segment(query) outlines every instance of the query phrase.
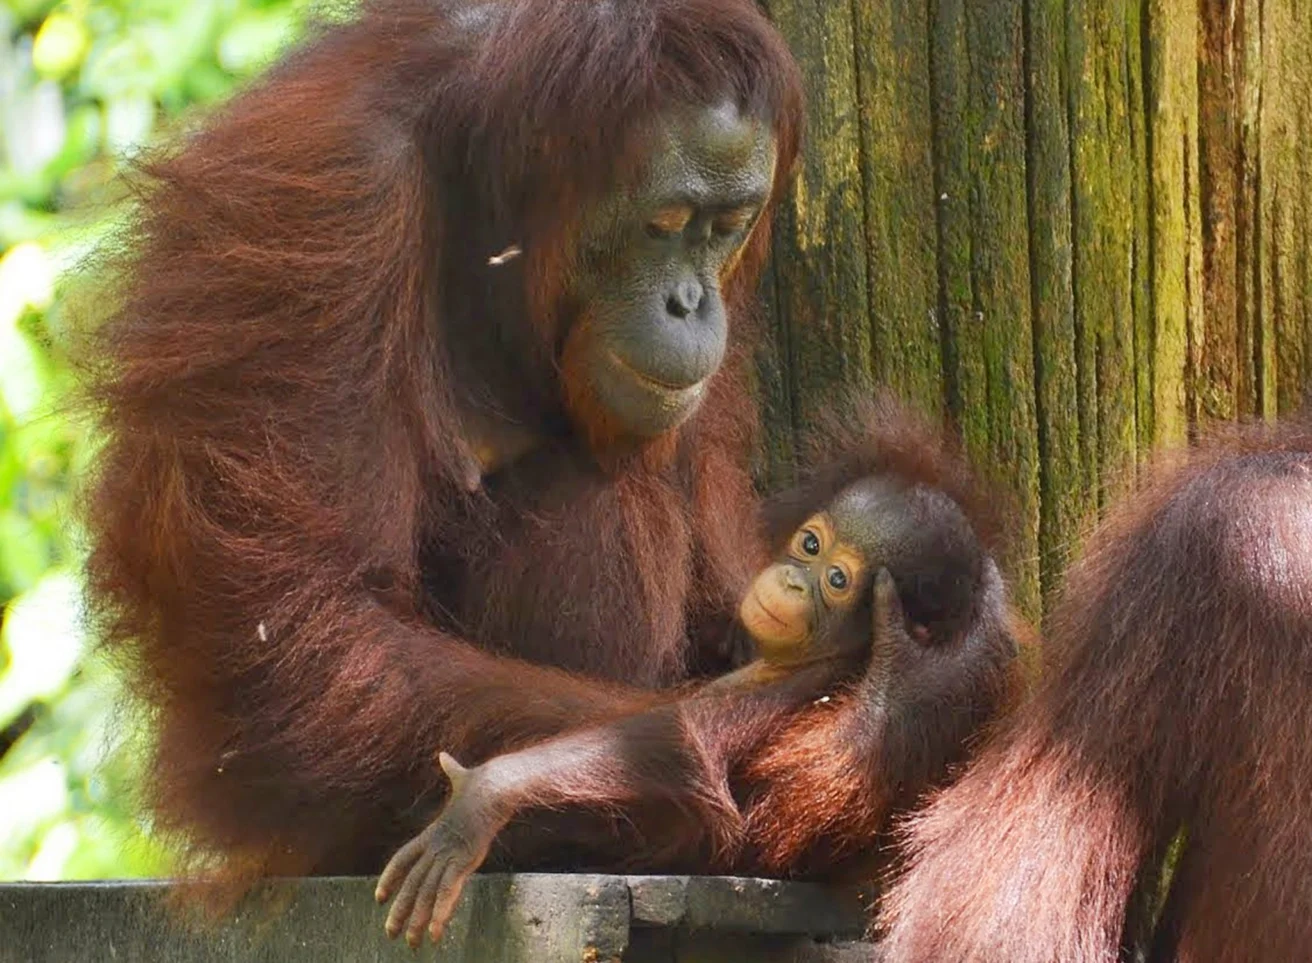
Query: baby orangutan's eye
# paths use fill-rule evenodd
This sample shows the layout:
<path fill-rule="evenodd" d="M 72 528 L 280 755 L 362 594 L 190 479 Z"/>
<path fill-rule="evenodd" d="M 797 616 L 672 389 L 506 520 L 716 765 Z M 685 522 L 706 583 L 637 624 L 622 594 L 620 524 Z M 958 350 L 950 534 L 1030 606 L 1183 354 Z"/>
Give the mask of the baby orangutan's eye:
<path fill-rule="evenodd" d="M 801 546 L 804 553 L 809 556 L 817 556 L 820 552 L 821 546 L 818 536 L 810 530 L 806 530 L 803 534 L 801 541 Z"/>
<path fill-rule="evenodd" d="M 841 568 L 834 566 L 829 569 L 827 576 L 827 581 L 832 588 L 838 591 L 843 591 L 849 586 L 849 579 L 846 573 Z"/>

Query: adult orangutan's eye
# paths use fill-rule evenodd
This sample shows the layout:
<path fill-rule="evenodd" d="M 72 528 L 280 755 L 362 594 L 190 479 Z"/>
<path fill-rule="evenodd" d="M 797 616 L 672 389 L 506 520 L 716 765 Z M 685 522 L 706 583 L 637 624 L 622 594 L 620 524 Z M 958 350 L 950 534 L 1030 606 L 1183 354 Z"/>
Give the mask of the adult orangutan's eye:
<path fill-rule="evenodd" d="M 740 207 L 738 209 L 717 214 L 711 223 L 711 227 L 719 236 L 726 237 L 737 234 L 741 231 L 745 231 L 756 214 L 754 207 Z"/>
<path fill-rule="evenodd" d="M 742 208 L 721 213 L 713 219 L 713 229 L 719 236 L 730 236 L 738 233 L 746 229 L 755 214 L 755 208 Z"/>
<path fill-rule="evenodd" d="M 843 591 L 849 586 L 849 579 L 845 571 L 841 567 L 834 566 L 829 569 L 827 576 L 827 581 L 832 588 L 838 591 Z"/>
<path fill-rule="evenodd" d="M 660 239 L 672 237 L 680 233 L 685 229 L 693 214 L 692 208 L 684 206 L 678 206 L 658 211 L 645 226 L 646 231 L 649 236 Z"/>
<path fill-rule="evenodd" d="M 812 557 L 816 556 L 820 553 L 821 547 L 820 541 L 817 535 L 810 530 L 806 530 L 803 534 L 801 542 L 801 546 L 805 554 Z"/>

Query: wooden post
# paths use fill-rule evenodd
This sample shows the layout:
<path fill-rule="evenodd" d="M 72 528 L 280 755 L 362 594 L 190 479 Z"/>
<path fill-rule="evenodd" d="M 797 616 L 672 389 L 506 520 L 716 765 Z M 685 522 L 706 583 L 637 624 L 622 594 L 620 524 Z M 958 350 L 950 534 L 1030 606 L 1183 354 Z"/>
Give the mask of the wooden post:
<path fill-rule="evenodd" d="M 1134 487 L 1138 464 L 1160 447 L 1182 444 L 1211 421 L 1291 411 L 1312 382 L 1312 0 L 772 0 L 767 6 L 803 64 L 810 100 L 810 134 L 800 183 L 781 220 L 771 288 L 776 345 L 762 377 L 774 460 L 841 383 L 885 386 L 931 412 L 943 410 L 953 419 L 974 459 L 1007 482 L 1014 502 L 1012 577 L 1018 599 L 1033 615 L 1055 589 L 1095 512 Z"/>

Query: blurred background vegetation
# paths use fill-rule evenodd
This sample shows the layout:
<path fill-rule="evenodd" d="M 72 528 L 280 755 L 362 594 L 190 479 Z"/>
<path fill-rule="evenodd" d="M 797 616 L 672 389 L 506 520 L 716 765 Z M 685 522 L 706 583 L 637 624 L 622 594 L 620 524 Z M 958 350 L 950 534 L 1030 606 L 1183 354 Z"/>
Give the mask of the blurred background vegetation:
<path fill-rule="evenodd" d="M 131 805 L 135 754 L 125 720 L 116 710 L 118 692 L 113 672 L 94 656 L 79 619 L 80 551 L 72 503 L 78 471 L 94 441 L 65 411 L 70 379 L 66 331 L 84 259 L 123 216 L 115 175 L 133 153 L 186 122 L 189 112 L 222 99 L 272 59 L 306 26 L 312 9 L 309 0 L 130 0 L 52 3 L 47 0 L 0 0 L 0 615 L 0 879 L 60 879 L 152 875 L 168 871 L 168 853 L 153 841 Z"/>

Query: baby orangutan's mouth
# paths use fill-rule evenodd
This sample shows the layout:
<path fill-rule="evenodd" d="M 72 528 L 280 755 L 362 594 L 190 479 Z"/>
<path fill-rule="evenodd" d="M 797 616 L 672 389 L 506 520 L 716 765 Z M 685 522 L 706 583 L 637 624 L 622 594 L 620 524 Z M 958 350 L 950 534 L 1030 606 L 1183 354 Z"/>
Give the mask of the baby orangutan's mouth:
<path fill-rule="evenodd" d="M 757 592 L 753 590 L 748 597 L 748 603 L 781 629 L 788 629 L 792 627 L 792 623 L 782 618 L 762 602 Z"/>
<path fill-rule="evenodd" d="M 790 618 L 783 615 L 764 601 L 758 591 L 752 591 L 745 598 L 741 608 L 742 622 L 757 643 L 772 648 L 780 646 L 795 646 L 801 644 L 808 635 L 806 620 L 799 613 Z"/>

